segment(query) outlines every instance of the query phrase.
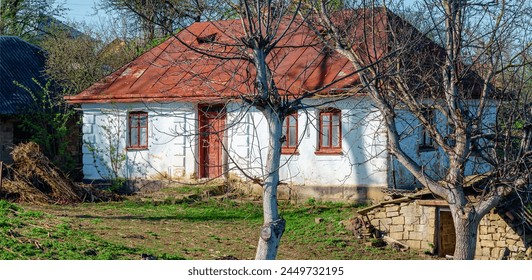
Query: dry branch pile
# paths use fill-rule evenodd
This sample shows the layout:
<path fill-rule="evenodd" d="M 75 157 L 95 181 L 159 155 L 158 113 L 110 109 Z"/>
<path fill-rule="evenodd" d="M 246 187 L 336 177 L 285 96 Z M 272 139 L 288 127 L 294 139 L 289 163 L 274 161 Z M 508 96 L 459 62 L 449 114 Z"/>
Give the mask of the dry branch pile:
<path fill-rule="evenodd" d="M 71 203 L 105 201 L 118 200 L 119 196 L 115 194 L 97 189 L 89 185 L 77 184 L 72 181 L 41 152 L 38 145 L 32 142 L 20 144 L 15 147 L 11 154 L 14 161 L 12 165 L 5 166 L 5 172 L 0 191 L 1 197 L 23 202 L 27 202 L 37 204 L 46 204 L 50 203 L 65 204 Z"/>

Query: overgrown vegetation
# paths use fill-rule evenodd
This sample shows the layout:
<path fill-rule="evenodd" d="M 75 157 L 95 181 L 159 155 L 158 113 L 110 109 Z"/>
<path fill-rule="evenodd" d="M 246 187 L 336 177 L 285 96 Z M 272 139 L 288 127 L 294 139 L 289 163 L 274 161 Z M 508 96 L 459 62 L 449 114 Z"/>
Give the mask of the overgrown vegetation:
<path fill-rule="evenodd" d="M 41 148 L 43 153 L 56 165 L 68 174 L 77 174 L 76 169 L 77 162 L 73 155 L 69 150 L 69 147 L 75 147 L 77 139 L 70 136 L 76 135 L 76 129 L 79 129 L 76 118 L 76 114 L 73 108 L 67 106 L 62 97 L 63 95 L 57 92 L 57 89 L 51 81 L 45 85 L 41 85 L 36 79 L 32 80 L 39 86 L 40 90 L 36 92 L 31 91 L 29 88 L 17 83 L 17 85 L 27 91 L 33 97 L 33 103 L 30 110 L 19 116 L 20 122 L 20 128 L 29 136 L 27 140 L 37 143 Z"/>

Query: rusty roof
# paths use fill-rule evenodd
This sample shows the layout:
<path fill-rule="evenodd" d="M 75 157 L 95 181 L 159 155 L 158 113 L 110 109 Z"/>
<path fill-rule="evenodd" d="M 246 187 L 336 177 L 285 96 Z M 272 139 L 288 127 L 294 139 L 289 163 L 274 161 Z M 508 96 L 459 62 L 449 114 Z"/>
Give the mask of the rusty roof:
<path fill-rule="evenodd" d="M 164 102 L 179 101 L 202 102 L 218 102 L 224 99 L 255 94 L 255 68 L 250 61 L 241 57 L 250 50 L 244 47 L 242 40 L 244 33 L 241 19 L 220 21 L 194 23 L 167 40 L 75 96 L 65 97 L 69 103 L 147 102 Z M 276 46 L 268 57 L 268 63 L 280 94 L 290 97 L 295 97 L 308 92 L 313 92 L 325 95 L 358 88 L 360 82 L 353 66 L 345 57 L 327 47 L 311 28 L 297 20 L 290 24 L 288 19 L 280 23 L 279 30 L 289 30 L 279 40 Z M 389 28 L 399 29 L 406 39 L 419 38 L 416 48 L 409 48 L 411 60 L 424 60 L 419 64 L 431 69 L 417 68 L 413 71 L 439 73 L 439 65 L 444 57 L 444 50 L 423 35 L 407 22 L 385 9 L 363 9 L 344 11 L 333 19 L 347 26 L 348 39 L 352 41 L 355 52 L 367 63 L 378 60 L 391 48 L 387 45 L 393 40 Z M 412 79 L 413 88 L 419 87 L 420 81 Z M 439 84 L 436 78 L 432 83 Z M 411 64 L 404 67 L 414 68 Z"/>
<path fill-rule="evenodd" d="M 77 95 L 65 97 L 69 103 L 143 102 L 165 102 L 181 100 L 204 102 L 254 93 L 254 68 L 248 60 L 239 58 L 245 50 L 239 38 L 243 36 L 241 20 L 227 20 L 225 21 L 195 23 L 98 82 Z M 353 67 L 346 59 L 332 50 L 328 50 L 311 29 L 295 22 L 290 31 L 283 37 L 269 56 L 268 62 L 280 93 L 289 96 L 296 96 L 309 91 L 316 91 L 326 93 L 331 89 L 340 89 L 351 88 L 359 82 L 357 76 L 353 74 Z M 328 90 L 319 90 L 329 84 Z"/>

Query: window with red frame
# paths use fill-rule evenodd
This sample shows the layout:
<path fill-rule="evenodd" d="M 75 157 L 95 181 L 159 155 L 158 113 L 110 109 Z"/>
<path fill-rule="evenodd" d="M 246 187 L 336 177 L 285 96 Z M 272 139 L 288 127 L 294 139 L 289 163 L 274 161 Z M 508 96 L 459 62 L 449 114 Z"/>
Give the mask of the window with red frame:
<path fill-rule="evenodd" d="M 142 149 L 148 147 L 148 112 L 130 112 L 128 118 L 128 148 L 137 149 Z"/>
<path fill-rule="evenodd" d="M 318 148 L 317 153 L 341 153 L 342 149 L 341 145 L 342 143 L 341 118 L 341 111 L 337 109 L 328 109 L 322 110 L 319 114 L 319 129 Z"/>
<path fill-rule="evenodd" d="M 297 152 L 298 138 L 298 115 L 299 114 L 295 113 L 285 117 L 283 124 L 283 135 L 285 136 L 285 140 L 283 143 L 281 152 L 284 154 L 292 154 Z"/>

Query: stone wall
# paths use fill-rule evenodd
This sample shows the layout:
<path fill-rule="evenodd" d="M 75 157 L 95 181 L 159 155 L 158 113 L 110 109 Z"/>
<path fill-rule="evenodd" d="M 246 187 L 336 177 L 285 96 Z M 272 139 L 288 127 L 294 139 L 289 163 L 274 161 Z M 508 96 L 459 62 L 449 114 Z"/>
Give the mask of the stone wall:
<path fill-rule="evenodd" d="M 423 205 L 422 201 L 413 201 L 396 204 L 388 204 L 370 211 L 367 215 L 373 226 L 383 234 L 406 244 L 412 248 L 444 256 L 451 253 L 455 240 L 454 231 L 447 206 L 431 206 Z M 526 248 L 524 244 L 530 244 L 531 236 L 524 240 L 497 214 L 493 212 L 483 218 L 479 227 L 477 249 L 475 259 L 532 259 L 532 247 Z M 439 245 L 443 250 L 437 250 Z"/>
<path fill-rule="evenodd" d="M 394 239 L 402 242 L 414 249 L 426 250 L 433 254 L 435 241 L 436 207 L 426 207 L 420 206 L 415 203 L 404 203 L 398 204 L 389 204 L 379 208 L 375 209 L 367 214 L 373 226 L 383 233 Z"/>
<path fill-rule="evenodd" d="M 476 258 L 481 259 L 532 259 L 532 247 L 526 248 L 524 244 L 530 244 L 532 241 L 532 236 L 527 236 L 521 237 L 497 214 L 492 211 L 482 219 L 479 227 L 477 249 L 476 254 Z"/>

